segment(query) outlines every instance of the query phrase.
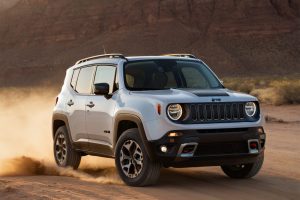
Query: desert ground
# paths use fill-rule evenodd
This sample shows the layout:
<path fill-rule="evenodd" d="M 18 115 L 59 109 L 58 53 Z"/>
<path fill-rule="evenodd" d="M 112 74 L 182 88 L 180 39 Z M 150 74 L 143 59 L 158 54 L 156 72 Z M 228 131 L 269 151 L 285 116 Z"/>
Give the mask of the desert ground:
<path fill-rule="evenodd" d="M 0 127 L 0 143 L 1 147 L 0 160 L 0 199 L 166 199 L 256 199 L 300 199 L 300 193 L 300 106 L 276 106 L 263 105 L 263 111 L 271 120 L 266 123 L 267 140 L 265 156 L 265 162 L 261 171 L 256 177 L 246 180 L 234 180 L 227 177 L 223 174 L 219 167 L 210 167 L 177 169 L 171 168 L 162 170 L 160 182 L 156 186 L 137 188 L 125 186 L 118 177 L 111 159 L 85 157 L 78 171 L 74 171 L 70 169 L 58 169 L 53 163 L 51 152 L 52 143 L 50 133 L 50 117 L 53 104 L 53 96 L 49 94 L 37 95 L 33 93 L 25 97 L 20 94 L 21 102 L 16 99 L 6 102 L 5 107 L 2 98 L 0 118 L 3 122 Z M 14 102 L 14 106 L 10 107 L 12 101 Z M 44 100 L 49 98 L 49 102 Z"/>

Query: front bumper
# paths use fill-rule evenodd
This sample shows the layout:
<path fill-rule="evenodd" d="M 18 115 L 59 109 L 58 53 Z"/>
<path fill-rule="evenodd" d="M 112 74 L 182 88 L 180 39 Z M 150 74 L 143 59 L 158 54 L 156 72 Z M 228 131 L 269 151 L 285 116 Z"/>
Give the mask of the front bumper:
<path fill-rule="evenodd" d="M 251 163 L 255 162 L 259 155 L 263 154 L 265 146 L 265 134 L 262 127 L 253 127 L 249 128 L 216 129 L 187 130 L 171 131 L 164 135 L 161 139 L 150 142 L 150 145 L 155 155 L 155 158 L 159 160 L 165 167 L 182 167 L 205 166 L 229 165 Z M 253 142 L 257 144 L 254 150 L 250 145 Z M 164 151 L 162 151 L 162 147 L 164 147 Z"/>

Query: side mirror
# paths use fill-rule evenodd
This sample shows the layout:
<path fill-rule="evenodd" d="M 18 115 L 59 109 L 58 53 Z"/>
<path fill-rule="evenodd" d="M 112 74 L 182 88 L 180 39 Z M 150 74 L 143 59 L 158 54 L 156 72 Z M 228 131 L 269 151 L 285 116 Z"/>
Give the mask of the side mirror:
<path fill-rule="evenodd" d="M 98 84 L 94 84 L 94 94 L 97 95 L 108 95 L 109 93 L 109 84 L 107 83 L 96 83 Z"/>

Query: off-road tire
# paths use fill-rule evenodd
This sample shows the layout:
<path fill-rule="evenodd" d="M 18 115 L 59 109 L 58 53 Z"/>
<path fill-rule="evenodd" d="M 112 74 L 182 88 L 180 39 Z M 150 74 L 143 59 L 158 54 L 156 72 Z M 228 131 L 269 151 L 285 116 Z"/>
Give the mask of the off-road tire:
<path fill-rule="evenodd" d="M 222 169 L 225 174 L 231 178 L 240 179 L 250 178 L 256 175 L 260 170 L 263 164 L 264 158 L 264 154 L 261 154 L 256 161 L 256 162 L 248 164 L 240 165 L 239 165 L 240 167 L 235 166 L 237 165 L 229 166 L 221 166 Z"/>
<path fill-rule="evenodd" d="M 66 126 L 62 126 L 58 128 L 55 134 L 53 146 L 53 151 L 55 160 L 58 166 L 63 167 L 72 167 L 73 169 L 77 169 L 79 166 L 81 159 L 81 154 L 73 149 L 71 144 L 68 132 Z M 62 140 L 62 137 L 64 137 L 65 143 L 65 145 L 63 145 L 66 151 L 65 159 L 63 159 L 60 161 L 59 157 L 56 152 L 57 152 L 57 148 L 59 148 L 57 144 L 57 140 L 58 140 L 60 136 Z"/>
<path fill-rule="evenodd" d="M 117 142 L 116 146 L 115 157 L 115 161 L 116 167 L 121 178 L 127 185 L 132 186 L 136 186 L 136 187 L 152 185 L 156 184 L 159 178 L 160 174 L 160 170 L 161 166 L 160 162 L 156 161 L 151 161 L 144 146 L 138 130 L 137 128 L 133 128 L 127 130 L 123 132 Z M 134 142 L 136 142 L 140 148 L 139 149 L 142 153 L 143 160 L 142 161 L 142 167 L 138 168 L 141 170 L 139 174 L 134 177 L 129 177 L 123 169 L 124 165 L 121 159 L 122 151 L 124 155 L 124 149 L 126 145 L 130 143 L 135 144 Z M 135 168 L 136 165 L 133 165 L 133 163 L 135 153 L 130 153 L 131 160 L 132 164 L 129 166 L 133 166 Z"/>

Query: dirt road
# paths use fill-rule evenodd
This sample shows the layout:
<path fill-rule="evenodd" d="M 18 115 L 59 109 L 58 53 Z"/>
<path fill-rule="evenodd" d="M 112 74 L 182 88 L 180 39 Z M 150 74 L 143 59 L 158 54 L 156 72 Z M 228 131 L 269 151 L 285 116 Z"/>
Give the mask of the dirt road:
<path fill-rule="evenodd" d="M 18 199 L 22 198 L 39 199 L 141 199 L 215 199 L 247 199 L 251 200 L 256 199 L 300 199 L 300 123 L 294 120 L 300 116 L 299 107 L 294 108 L 290 108 L 292 114 L 285 113 L 288 118 L 288 123 L 267 123 L 265 127 L 267 134 L 267 140 L 264 166 L 260 173 L 254 178 L 246 180 L 234 180 L 226 177 L 218 167 L 202 168 L 174 169 L 169 169 L 163 170 L 159 184 L 157 186 L 142 188 L 136 188 L 128 187 L 118 182 L 117 178 L 113 182 L 93 181 L 86 179 L 62 176 L 26 176 L 0 177 L 0 199 Z M 90 170 L 83 170 L 92 177 L 100 174 L 104 171 Z M 108 167 L 109 173 L 116 175 L 114 168 Z M 272 115 L 276 115 L 277 111 L 272 108 L 267 107 L 266 110 L 272 110 Z M 282 113 L 282 109 L 278 113 Z"/>

